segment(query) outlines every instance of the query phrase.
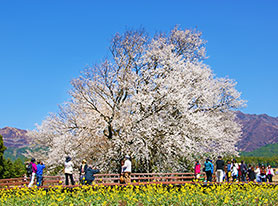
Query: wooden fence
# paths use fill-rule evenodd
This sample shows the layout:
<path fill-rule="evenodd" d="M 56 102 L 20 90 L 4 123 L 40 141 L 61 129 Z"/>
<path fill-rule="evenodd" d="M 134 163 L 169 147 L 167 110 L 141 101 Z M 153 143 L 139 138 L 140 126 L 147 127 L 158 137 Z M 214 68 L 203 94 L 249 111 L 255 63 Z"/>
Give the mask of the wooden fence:
<path fill-rule="evenodd" d="M 131 182 L 134 183 L 142 183 L 157 182 L 155 183 L 162 182 L 176 182 L 174 181 L 183 182 L 191 182 L 195 179 L 194 174 L 195 173 L 132 173 L 131 176 Z M 119 184 L 120 182 L 120 175 L 118 174 L 96 174 L 95 177 L 95 183 L 99 184 L 110 183 L 115 183 Z"/>
<path fill-rule="evenodd" d="M 30 178 L 28 177 L 23 177 L 19 178 L 15 178 L 5 179 L 0 179 L 0 188 L 9 188 L 17 186 L 19 187 L 23 187 L 28 186 L 29 182 L 30 182 Z M 48 186 L 61 185 L 63 184 L 62 177 L 60 176 L 43 176 L 42 186 Z M 36 181 L 35 180 L 34 185 L 36 185 Z"/>
<path fill-rule="evenodd" d="M 183 184 L 191 182 L 195 179 L 194 173 L 131 173 L 131 181 L 133 185 L 144 184 L 154 184 L 152 183 L 161 184 Z M 120 174 L 96 174 L 94 183 L 99 184 L 106 186 L 120 185 Z M 0 179 L 0 188 L 9 188 L 17 186 L 20 187 L 27 187 L 30 181 L 30 178 L 25 178 L 23 177 L 21 178 Z M 58 176 L 43 176 L 43 187 L 58 185 L 63 185 L 65 182 L 64 177 Z M 202 178 L 204 174 L 201 174 L 201 178 Z M 35 181 L 34 185 L 37 183 Z M 78 181 L 75 182 L 78 184 Z"/>

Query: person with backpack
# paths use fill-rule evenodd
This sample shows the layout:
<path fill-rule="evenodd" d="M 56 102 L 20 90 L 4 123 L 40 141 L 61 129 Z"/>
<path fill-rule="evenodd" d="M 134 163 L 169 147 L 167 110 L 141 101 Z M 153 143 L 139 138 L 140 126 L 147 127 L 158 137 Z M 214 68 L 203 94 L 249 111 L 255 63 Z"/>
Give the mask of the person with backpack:
<path fill-rule="evenodd" d="M 45 166 L 42 161 L 38 161 L 37 168 L 37 173 L 36 171 L 37 177 L 37 186 L 42 186 L 43 174 L 43 169 L 45 169 Z"/>
<path fill-rule="evenodd" d="M 35 163 L 35 159 L 33 158 L 32 158 L 30 163 L 29 164 L 27 168 L 27 176 L 28 174 L 31 178 L 31 180 L 29 184 L 28 183 L 28 187 L 32 187 L 32 186 L 34 183 L 35 178 L 37 170 L 37 167 Z"/>

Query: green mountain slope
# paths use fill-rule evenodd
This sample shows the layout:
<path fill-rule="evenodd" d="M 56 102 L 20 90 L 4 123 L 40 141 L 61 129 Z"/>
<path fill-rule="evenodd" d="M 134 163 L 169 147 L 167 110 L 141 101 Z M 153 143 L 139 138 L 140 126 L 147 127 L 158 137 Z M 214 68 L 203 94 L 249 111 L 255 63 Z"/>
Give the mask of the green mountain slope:
<path fill-rule="evenodd" d="M 269 144 L 259 148 L 250 152 L 242 152 L 241 151 L 240 156 L 251 157 L 273 157 L 278 156 L 278 143 L 276 144 Z"/>
<path fill-rule="evenodd" d="M 22 154 L 26 152 L 26 150 L 31 149 L 27 147 L 18 148 L 10 147 L 5 150 L 4 155 L 5 159 L 9 159 L 8 158 L 13 161 L 19 158 L 20 159 L 23 161 L 25 161 L 27 158 Z"/>

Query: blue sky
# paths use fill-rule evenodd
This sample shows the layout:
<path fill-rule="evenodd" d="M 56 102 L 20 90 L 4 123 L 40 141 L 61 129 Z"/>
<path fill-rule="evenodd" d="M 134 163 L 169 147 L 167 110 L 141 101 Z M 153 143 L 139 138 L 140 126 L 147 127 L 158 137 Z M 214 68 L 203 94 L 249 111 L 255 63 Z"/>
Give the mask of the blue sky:
<path fill-rule="evenodd" d="M 278 1 L 272 0 L 258 1 L 222 0 L 201 0 L 189 1 L 185 0 L 151 1 L 144 0 L 136 1 L 108 1 L 38 0 L 0 0 L 0 104 L 0 128 L 7 126 L 33 130 L 35 123 L 39 124 L 49 113 L 58 111 L 58 106 L 69 99 L 70 82 L 72 78 L 77 77 L 84 67 L 101 61 L 108 53 L 109 40 L 117 32 L 122 32 L 129 28 L 135 28 L 143 27 L 151 34 L 161 31 L 166 32 L 178 24 L 183 28 L 196 28 L 203 33 L 203 38 L 207 40 L 208 59 L 206 63 L 210 65 L 217 77 L 228 77 L 234 79 L 238 82 L 237 89 L 242 92 L 242 97 L 248 101 L 248 106 L 241 111 L 258 115 L 264 113 L 277 117 L 278 113 L 277 81 L 278 73 Z"/>

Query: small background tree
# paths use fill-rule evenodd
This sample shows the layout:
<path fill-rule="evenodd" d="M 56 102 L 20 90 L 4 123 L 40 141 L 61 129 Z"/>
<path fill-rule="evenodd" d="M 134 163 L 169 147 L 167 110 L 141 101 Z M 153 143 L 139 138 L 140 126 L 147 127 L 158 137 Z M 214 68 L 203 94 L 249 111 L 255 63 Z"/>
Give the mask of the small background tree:
<path fill-rule="evenodd" d="M 7 178 L 11 178 L 20 177 L 27 172 L 24 164 L 22 161 L 23 160 L 18 159 L 13 162 L 9 159 L 6 160 L 4 157 L 4 153 L 7 148 L 4 145 L 3 138 L 0 134 L 0 179 Z"/>

